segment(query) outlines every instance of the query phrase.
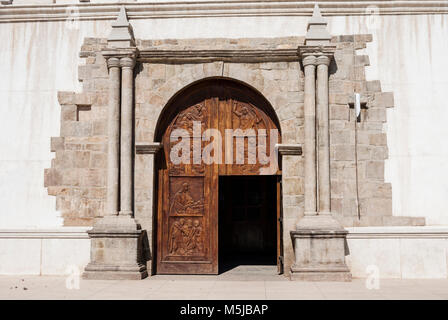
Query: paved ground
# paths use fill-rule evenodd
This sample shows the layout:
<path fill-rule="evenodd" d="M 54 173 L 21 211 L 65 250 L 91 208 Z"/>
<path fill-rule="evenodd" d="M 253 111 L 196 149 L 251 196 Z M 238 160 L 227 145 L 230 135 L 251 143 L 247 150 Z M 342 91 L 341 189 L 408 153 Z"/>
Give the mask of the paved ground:
<path fill-rule="evenodd" d="M 78 289 L 68 289 L 66 285 L 67 277 L 63 276 L 0 276 L 0 299 L 171 299 L 217 299 L 221 300 L 240 299 L 409 299 L 441 299 L 448 300 L 448 279 L 426 280 L 414 280 L 380 279 L 379 289 L 366 289 L 366 279 L 355 279 L 349 283 L 313 282 L 292 282 L 281 276 L 275 275 L 275 270 L 270 267 L 247 266 L 241 269 L 236 269 L 218 276 L 156 276 L 139 281 L 95 280 L 80 280 Z"/>

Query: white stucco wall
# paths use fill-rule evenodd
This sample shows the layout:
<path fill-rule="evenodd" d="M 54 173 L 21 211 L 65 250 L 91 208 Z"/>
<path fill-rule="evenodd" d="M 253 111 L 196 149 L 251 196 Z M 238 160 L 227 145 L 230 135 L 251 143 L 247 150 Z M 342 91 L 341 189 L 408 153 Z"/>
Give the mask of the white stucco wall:
<path fill-rule="evenodd" d="M 378 28 L 366 28 L 364 17 L 328 17 L 330 32 L 334 34 L 373 33 L 373 40 L 365 51 L 370 56 L 371 66 L 367 72 L 368 80 L 381 80 L 384 91 L 394 91 L 396 108 L 389 109 L 387 129 L 390 158 L 386 164 L 386 180 L 392 183 L 394 215 L 425 216 L 428 224 L 448 224 L 445 200 L 448 190 L 448 148 L 444 138 L 448 133 L 444 92 L 448 87 L 445 74 L 448 69 L 448 61 L 445 57 L 448 47 L 448 15 L 417 15 L 413 16 L 380 16 L 374 25 Z M 55 209 L 55 197 L 48 196 L 43 184 L 43 170 L 51 166 L 50 137 L 59 135 L 59 122 L 60 108 L 56 99 L 58 90 L 79 91 L 80 86 L 77 80 L 78 53 L 84 37 L 106 37 L 110 29 L 110 22 L 106 21 L 80 22 L 77 27 L 63 22 L 0 24 L 0 102 L 2 114 L 0 118 L 0 200 L 0 228 L 39 227 L 52 227 L 61 225 L 61 220 Z M 226 37 L 231 38 L 296 36 L 305 34 L 308 17 L 225 17 L 221 18 L 139 20 L 131 21 L 134 27 L 135 36 L 142 39 Z"/>
<path fill-rule="evenodd" d="M 60 108 L 57 99 L 57 90 L 81 90 L 77 78 L 77 66 L 80 60 L 78 54 L 84 37 L 92 34 L 102 36 L 108 33 L 109 23 L 102 22 L 90 23 L 83 23 L 79 29 L 66 27 L 65 22 L 51 22 L 53 23 L 0 24 L 0 106 L 1 110 L 0 123 L 0 228 L 40 228 L 60 226 L 62 222 L 55 208 L 55 197 L 48 196 L 47 191 L 43 186 L 44 180 L 44 168 L 51 167 L 50 136 L 59 136 Z"/>

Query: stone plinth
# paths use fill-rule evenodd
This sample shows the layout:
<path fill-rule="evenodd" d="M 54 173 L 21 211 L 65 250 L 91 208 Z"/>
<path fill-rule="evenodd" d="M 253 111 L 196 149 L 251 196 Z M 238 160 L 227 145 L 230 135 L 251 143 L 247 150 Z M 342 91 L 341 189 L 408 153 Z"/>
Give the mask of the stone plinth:
<path fill-rule="evenodd" d="M 142 261 L 142 231 L 140 225 L 136 223 L 134 219 L 128 216 L 123 217 L 117 216 L 108 216 L 99 220 L 92 230 L 88 231 L 89 236 L 91 239 L 91 258 L 90 262 L 86 267 L 82 278 L 89 279 L 117 279 L 138 280 L 148 277 L 146 266 Z"/>
<path fill-rule="evenodd" d="M 319 214 L 321 215 L 307 216 L 303 217 L 299 222 L 295 231 L 291 231 L 291 236 L 294 244 L 295 256 L 295 262 L 291 268 L 291 280 L 312 281 L 351 281 L 351 273 L 345 262 L 345 258 L 346 236 L 348 232 L 344 229 L 328 214 Z"/>

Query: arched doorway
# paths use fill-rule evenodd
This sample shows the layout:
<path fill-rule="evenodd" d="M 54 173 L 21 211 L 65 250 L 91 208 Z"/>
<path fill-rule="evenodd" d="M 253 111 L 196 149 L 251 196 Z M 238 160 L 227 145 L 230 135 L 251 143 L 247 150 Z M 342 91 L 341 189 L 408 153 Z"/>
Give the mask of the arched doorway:
<path fill-rule="evenodd" d="M 218 274 L 220 258 L 227 256 L 232 257 L 232 253 L 245 255 L 249 249 L 254 257 L 269 251 L 273 262 L 276 263 L 281 255 L 280 179 L 281 169 L 274 151 L 275 144 L 280 142 L 280 128 L 272 106 L 261 94 L 247 85 L 228 79 L 209 79 L 194 83 L 174 96 L 162 112 L 156 131 L 156 141 L 162 141 L 163 149 L 156 158 L 157 181 L 156 258 L 155 271 L 160 274 Z"/>

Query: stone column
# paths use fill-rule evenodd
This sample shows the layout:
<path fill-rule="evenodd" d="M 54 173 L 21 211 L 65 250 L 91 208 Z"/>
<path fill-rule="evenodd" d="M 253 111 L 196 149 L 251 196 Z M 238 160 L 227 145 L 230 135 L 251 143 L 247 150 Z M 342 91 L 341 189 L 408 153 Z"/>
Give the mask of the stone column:
<path fill-rule="evenodd" d="M 316 139 L 316 128 L 315 97 L 315 68 L 316 56 L 308 56 L 303 59 L 303 64 L 305 76 L 304 91 L 304 125 L 305 135 L 304 150 L 305 188 L 304 192 L 305 198 L 305 206 L 304 210 L 306 216 L 317 215 L 316 186 L 316 149 L 315 145 Z"/>
<path fill-rule="evenodd" d="M 134 79 L 133 74 L 133 69 L 136 61 L 130 57 L 125 57 L 120 59 L 120 64 L 122 68 L 121 108 L 121 141 L 120 156 L 121 160 L 120 181 L 120 215 L 125 216 L 132 216 L 133 212 L 133 90 L 133 83 Z"/>
<path fill-rule="evenodd" d="M 119 207 L 119 168 L 120 164 L 119 153 L 120 143 L 119 139 L 120 135 L 120 62 L 118 58 L 108 58 L 107 63 L 109 70 L 109 84 L 110 82 L 109 93 L 108 128 L 108 153 L 107 176 L 107 199 L 105 215 L 118 215 Z"/>
<path fill-rule="evenodd" d="M 330 214 L 330 154 L 329 131 L 329 111 L 328 98 L 329 94 L 328 87 L 328 67 L 330 63 L 330 58 L 327 56 L 320 56 L 316 59 L 317 65 L 317 108 L 318 130 L 318 192 L 319 206 L 318 208 L 319 214 Z"/>

